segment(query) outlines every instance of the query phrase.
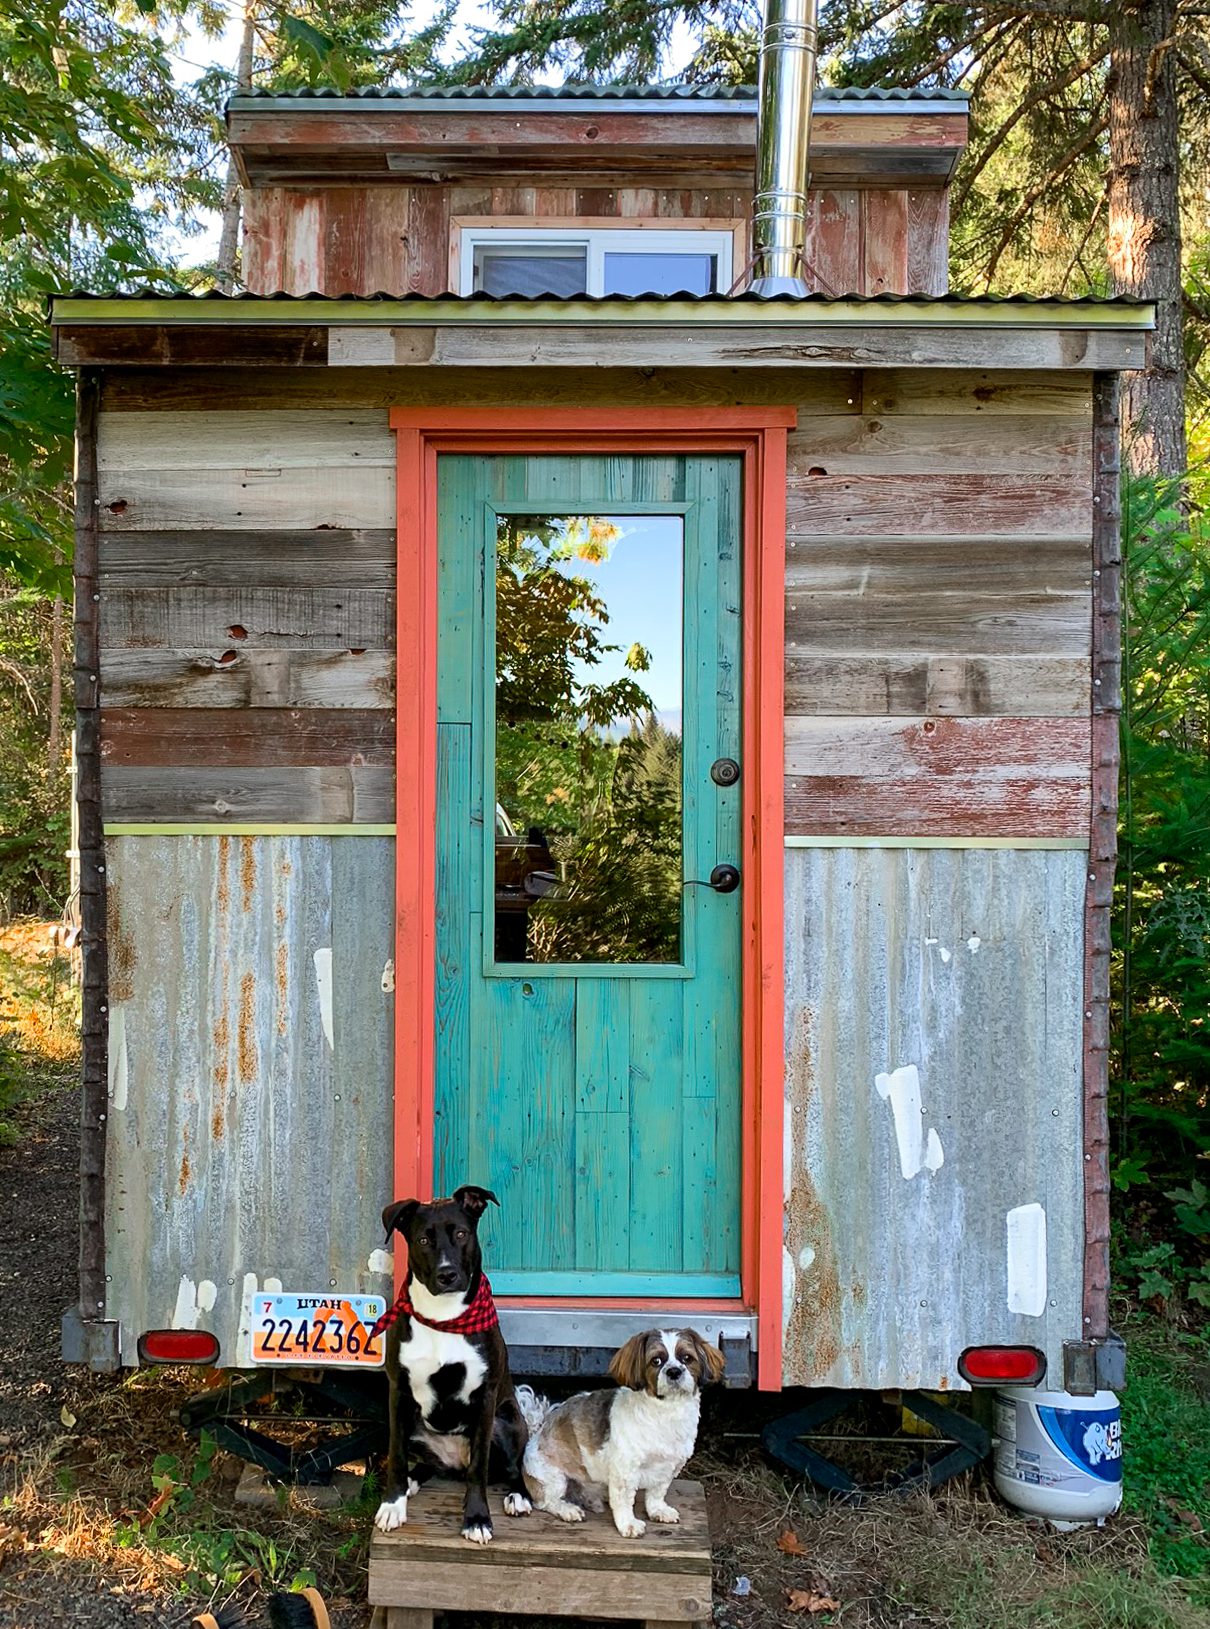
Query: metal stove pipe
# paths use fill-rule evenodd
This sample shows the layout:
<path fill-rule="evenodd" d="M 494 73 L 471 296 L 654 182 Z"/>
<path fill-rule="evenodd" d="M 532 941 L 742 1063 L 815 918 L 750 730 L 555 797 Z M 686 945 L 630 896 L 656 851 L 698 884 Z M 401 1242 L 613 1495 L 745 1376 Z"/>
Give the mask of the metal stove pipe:
<path fill-rule="evenodd" d="M 817 0 L 766 0 L 760 56 L 756 189 L 754 204 L 752 291 L 764 295 L 787 293 L 805 297 L 810 291 L 802 276 L 811 109 L 817 56 Z"/>

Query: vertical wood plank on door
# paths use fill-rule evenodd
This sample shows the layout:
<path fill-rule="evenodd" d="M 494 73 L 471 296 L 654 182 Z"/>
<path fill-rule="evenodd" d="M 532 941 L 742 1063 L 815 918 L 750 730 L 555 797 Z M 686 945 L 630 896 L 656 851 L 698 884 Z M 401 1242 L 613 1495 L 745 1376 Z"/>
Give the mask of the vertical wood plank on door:
<path fill-rule="evenodd" d="M 434 996 L 436 1037 L 435 1168 L 437 1192 L 447 1193 L 469 1179 L 467 1115 L 462 1095 L 471 1073 L 470 1034 L 471 914 L 478 902 L 471 892 L 472 872 L 468 850 L 475 836 L 470 821 L 471 777 L 471 732 L 469 723 L 437 725 L 437 798 L 441 813 L 436 832 L 436 963 Z"/>
<path fill-rule="evenodd" d="M 461 456 L 440 458 L 438 465 L 439 508 L 442 516 L 438 581 L 439 653 L 438 718 L 440 722 L 472 723 L 473 673 L 480 664 L 474 645 L 477 585 L 482 574 L 483 530 L 479 518 L 482 507 L 477 491 L 478 479 L 475 460 Z"/>
<path fill-rule="evenodd" d="M 629 1267 L 635 1271 L 679 1271 L 683 1264 L 681 1213 L 682 1172 L 681 1159 L 682 1100 L 679 1087 L 683 1042 L 683 999 L 678 980 L 639 979 L 633 984 L 631 1000 L 631 1127 L 630 1144 L 631 1198 Z"/>
<path fill-rule="evenodd" d="M 625 1261 L 629 1245 L 630 1161 L 630 981 L 613 978 L 583 978 L 576 980 L 576 1165 L 574 1233 L 576 1268 L 614 1271 L 619 1260 Z"/>

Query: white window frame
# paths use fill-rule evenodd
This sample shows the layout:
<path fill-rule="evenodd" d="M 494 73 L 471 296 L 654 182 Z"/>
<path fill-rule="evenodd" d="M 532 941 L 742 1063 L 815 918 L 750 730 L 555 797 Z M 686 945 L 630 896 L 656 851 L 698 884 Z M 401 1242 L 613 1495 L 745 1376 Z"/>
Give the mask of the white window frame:
<path fill-rule="evenodd" d="M 586 297 L 600 297 L 604 284 L 605 253 L 713 254 L 716 258 L 716 292 L 726 295 L 734 279 L 735 225 L 730 222 L 688 220 L 678 223 L 661 221 L 650 224 L 569 224 L 557 226 L 535 226 L 530 218 L 493 221 L 491 225 L 455 222 L 451 257 L 456 275 L 455 285 L 460 296 L 473 293 L 475 249 L 484 245 L 544 248 L 564 244 L 587 248 Z"/>

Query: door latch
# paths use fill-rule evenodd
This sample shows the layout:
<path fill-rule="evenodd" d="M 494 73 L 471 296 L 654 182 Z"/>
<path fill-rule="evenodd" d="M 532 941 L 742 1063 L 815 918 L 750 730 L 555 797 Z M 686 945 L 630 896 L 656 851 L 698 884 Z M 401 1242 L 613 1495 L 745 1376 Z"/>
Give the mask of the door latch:
<path fill-rule="evenodd" d="M 732 864 L 721 864 L 714 867 L 708 879 L 700 879 L 688 880 L 683 883 L 684 888 L 695 886 L 706 886 L 718 893 L 727 894 L 735 891 L 740 885 L 740 871 Z"/>

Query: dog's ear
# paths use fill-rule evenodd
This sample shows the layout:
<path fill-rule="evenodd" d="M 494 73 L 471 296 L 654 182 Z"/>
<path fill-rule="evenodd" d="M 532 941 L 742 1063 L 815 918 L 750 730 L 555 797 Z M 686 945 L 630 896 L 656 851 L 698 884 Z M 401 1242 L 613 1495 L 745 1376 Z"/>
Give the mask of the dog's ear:
<path fill-rule="evenodd" d="M 383 1209 L 382 1220 L 385 1234 L 388 1242 L 393 1231 L 398 1230 L 406 1239 L 408 1229 L 420 1205 L 420 1201 L 414 1198 L 394 1202 Z"/>
<path fill-rule="evenodd" d="M 614 1355 L 610 1361 L 608 1373 L 621 1386 L 642 1391 L 646 1386 L 646 1351 L 648 1340 L 653 1331 L 645 1331 L 631 1337 Z"/>
<path fill-rule="evenodd" d="M 484 1188 L 472 1185 L 465 1185 L 456 1189 L 452 1197 L 476 1224 L 491 1202 L 499 1206 L 499 1200 L 493 1192 Z"/>
<path fill-rule="evenodd" d="M 693 1344 L 701 1366 L 704 1383 L 714 1383 L 721 1380 L 725 1372 L 726 1360 L 720 1348 L 706 1341 L 693 1329 L 684 1332 L 686 1338 Z"/>

